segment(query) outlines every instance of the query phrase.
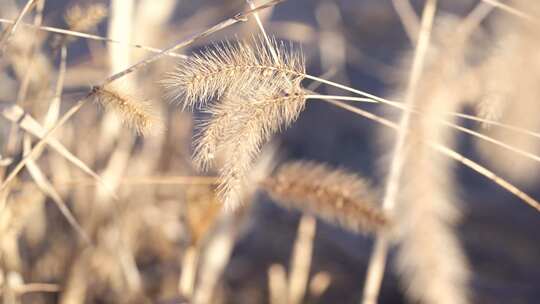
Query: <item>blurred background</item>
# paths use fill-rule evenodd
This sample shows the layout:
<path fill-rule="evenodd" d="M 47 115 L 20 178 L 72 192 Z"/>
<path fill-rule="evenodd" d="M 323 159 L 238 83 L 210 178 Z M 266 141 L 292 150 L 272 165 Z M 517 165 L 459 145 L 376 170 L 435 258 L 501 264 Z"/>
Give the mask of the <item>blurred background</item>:
<path fill-rule="evenodd" d="M 123 88 L 137 98 L 149 100 L 166 125 L 165 131 L 142 137 L 122 125 L 117 116 L 92 103 L 82 108 L 71 120 L 56 132 L 54 138 L 104 179 L 121 197 L 116 201 L 86 173 L 52 148 L 45 148 L 9 186 L 0 212 L 0 296 L 3 303 L 190 303 L 197 293 L 206 293 L 212 303 L 269 303 L 268 270 L 274 263 L 289 268 L 301 213 L 281 208 L 260 192 L 241 215 L 223 216 L 214 193 L 216 172 L 198 173 L 191 162 L 193 126 L 202 113 L 182 112 L 180 107 L 166 99 L 160 82 L 180 59 L 169 56 L 155 62 L 120 81 Z M 405 83 L 408 71 L 407 59 L 413 46 L 390 0 L 290 0 L 260 12 L 266 31 L 279 39 L 300 44 L 307 60 L 307 72 L 381 96 L 393 96 Z M 540 299 L 540 215 L 489 180 L 456 163 L 457 193 L 465 214 L 458 230 L 473 272 L 471 285 L 472 303 L 537 303 Z M 45 128 L 87 92 L 91 86 L 151 54 L 148 50 L 84 38 L 70 38 L 20 25 L 0 62 L 0 101 L 4 108 L 16 103 Z M 45 0 L 41 21 L 34 8 L 22 22 L 77 30 L 129 43 L 164 49 L 250 7 L 243 1 L 134 0 L 108 1 Z M 320 101 L 310 102 L 296 123 L 275 137 L 280 163 L 290 160 L 314 160 L 346 168 L 370 179 L 377 188 L 384 186 L 384 154 L 382 128 L 375 123 Z M 311 281 L 304 303 L 359 303 L 374 238 L 355 234 L 318 220 L 310 271 Z M 457 133 L 459 152 L 505 176 L 534 197 L 540 197 L 537 164 L 519 160 L 490 146 L 483 147 L 467 136 Z M 2 170 L 6 176 L 37 138 L 20 128 L 21 121 L 6 113 L 0 123 L 2 147 Z M 225 235 L 233 240 L 232 253 L 213 292 L 197 290 L 201 280 L 190 274 L 198 264 L 199 272 L 210 271 L 202 266 L 227 252 L 218 241 Z M 475 61 L 482 61 L 500 41 L 500 30 L 507 13 L 495 10 L 482 24 Z M 188 55 L 214 42 L 258 35 L 256 21 L 251 18 L 199 41 L 180 52 Z M 437 17 L 446 20 L 460 20 L 480 3 L 474 0 L 440 0 Z M 379 303 L 405 303 L 402 289 L 397 281 L 391 252 Z M 27 1 L 0 0 L 0 18 L 14 20 Z M 512 103 L 516 108 L 529 109 L 514 115 L 516 120 L 530 121 L 527 128 L 540 132 L 535 116 L 538 106 Z M 61 72 L 62 43 L 65 47 L 66 63 L 61 99 L 55 98 Z M 394 118 L 396 114 L 379 105 L 362 105 L 365 110 Z M 57 206 L 66 205 L 82 231 L 76 230 Z M 316 90 L 324 94 L 345 94 L 322 85 Z M 419 16 L 424 1 L 410 1 Z M 475 106 L 471 103 L 463 111 L 473 113 Z M 479 125 L 464 122 L 465 126 L 478 130 Z M 538 148 L 526 143 L 533 154 Z M 93 15 L 95 20 L 77 23 Z"/>

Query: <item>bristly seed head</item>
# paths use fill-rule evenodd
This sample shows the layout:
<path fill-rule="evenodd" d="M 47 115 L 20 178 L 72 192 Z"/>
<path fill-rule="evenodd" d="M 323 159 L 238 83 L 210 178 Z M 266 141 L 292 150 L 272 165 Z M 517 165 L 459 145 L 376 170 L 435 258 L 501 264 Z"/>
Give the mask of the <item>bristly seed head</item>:
<path fill-rule="evenodd" d="M 67 24 L 69 29 L 73 31 L 87 31 L 93 28 L 99 24 L 107 15 L 107 9 L 105 5 L 97 3 L 99 4 L 92 4 L 85 7 L 78 5 L 71 7 L 66 13 L 64 18 Z"/>
<path fill-rule="evenodd" d="M 305 64 L 302 55 L 282 43 L 272 39 L 269 46 L 263 38 L 255 38 L 252 42 L 224 43 L 216 45 L 182 62 L 174 73 L 164 82 L 171 91 L 174 99 L 180 101 L 185 108 L 203 108 L 210 116 L 199 125 L 200 132 L 195 141 L 194 162 L 199 169 L 206 170 L 214 165 L 215 157 L 218 153 L 224 155 L 224 163 L 220 170 L 219 194 L 225 204 L 226 209 L 231 210 L 241 202 L 247 184 L 246 179 L 263 144 L 270 140 L 272 135 L 287 127 L 296 120 L 305 106 L 305 93 L 301 86 L 305 73 Z"/>
<path fill-rule="evenodd" d="M 268 88 L 275 91 L 287 91 L 293 83 L 298 83 L 303 79 L 305 72 L 305 62 L 303 56 L 291 46 L 288 47 L 272 38 L 270 47 L 262 37 L 256 37 L 250 41 L 230 42 L 226 41 L 209 48 L 182 61 L 163 83 L 169 91 L 170 99 L 182 104 L 184 108 L 192 108 L 198 106 L 204 106 L 210 101 L 221 98 L 228 92 L 248 94 L 261 88 Z M 276 59 L 271 49 L 275 50 Z"/>
<path fill-rule="evenodd" d="M 83 6 L 78 4 L 70 7 L 64 16 L 65 21 L 69 30 L 79 32 L 88 32 L 94 29 L 107 15 L 107 7 L 103 4 L 99 3 L 95 3 Z M 55 49 L 59 48 L 61 45 L 75 41 L 76 37 L 69 35 L 56 35 L 52 41 L 52 47 Z"/>
<path fill-rule="evenodd" d="M 247 184 L 246 179 L 258 155 L 263 144 L 269 141 L 272 135 L 287 127 L 296 120 L 305 106 L 305 98 L 301 89 L 296 93 L 287 95 L 269 90 L 261 90 L 250 95 L 240 94 L 226 94 L 220 102 L 213 105 L 207 109 L 211 117 L 200 125 L 201 131 L 195 143 L 194 162 L 201 169 L 208 169 L 213 165 L 215 154 L 224 155 L 224 163 L 220 170 L 220 177 L 219 194 L 229 209 L 231 205 L 238 205 Z"/>
<path fill-rule="evenodd" d="M 153 113 L 150 102 L 136 100 L 132 97 L 119 91 L 118 89 L 107 86 L 105 87 L 94 87 L 90 94 L 91 98 L 102 106 L 107 110 L 111 110 L 117 113 L 125 124 L 134 129 L 142 136 L 151 132 L 159 131 L 164 127 L 157 115 Z"/>
<path fill-rule="evenodd" d="M 276 202 L 288 208 L 292 208 L 313 214 L 332 223 L 340 225 L 354 232 L 377 232 L 387 229 L 390 224 L 388 217 L 375 204 L 375 197 L 367 182 L 355 174 L 343 170 L 333 169 L 323 164 L 300 161 L 282 165 L 275 175 L 264 180 L 261 185 Z"/>

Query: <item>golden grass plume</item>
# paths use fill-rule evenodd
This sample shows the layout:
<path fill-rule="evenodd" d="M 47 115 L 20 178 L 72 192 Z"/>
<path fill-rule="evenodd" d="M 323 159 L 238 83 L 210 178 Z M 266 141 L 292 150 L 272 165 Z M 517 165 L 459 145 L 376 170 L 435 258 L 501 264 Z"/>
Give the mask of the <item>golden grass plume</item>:
<path fill-rule="evenodd" d="M 209 116 L 199 123 L 200 131 L 195 140 L 194 163 L 199 169 L 206 170 L 215 165 L 214 161 L 218 153 L 224 155 L 223 165 L 220 169 L 220 178 L 219 193 L 227 208 L 237 204 L 241 199 L 247 176 L 263 144 L 270 140 L 271 136 L 296 120 L 305 106 L 305 94 L 300 84 L 304 77 L 305 65 L 302 54 L 281 42 L 271 39 L 269 44 L 259 36 L 251 41 L 225 42 L 216 45 L 183 61 L 164 83 L 170 90 L 173 97 L 183 103 L 184 108 L 202 108 Z"/>
<path fill-rule="evenodd" d="M 537 23 L 529 23 L 511 16 L 504 15 L 495 22 L 496 41 L 494 49 L 476 71 L 482 85 L 482 94 L 478 103 L 478 111 L 481 116 L 505 124 L 537 132 L 540 128 L 540 122 L 535 116 L 530 114 L 540 112 L 540 90 L 538 84 L 540 80 L 540 55 L 537 51 L 540 46 L 540 36 Z M 516 157 L 512 152 L 486 143 L 478 142 L 478 146 L 481 153 L 490 165 L 520 182 L 527 183 L 532 183 L 539 174 L 540 166 L 525 158 Z M 486 134 L 511 146 L 534 154 L 538 154 L 540 147 L 538 139 L 501 128 L 491 128 L 484 130 Z M 536 16 L 540 16 L 540 3 L 533 1 L 514 1 L 514 6 L 521 11 L 525 11 Z"/>
<path fill-rule="evenodd" d="M 132 128 L 139 134 L 143 135 L 153 132 L 160 131 L 163 127 L 162 123 L 157 115 L 153 113 L 150 102 L 138 100 L 116 88 L 109 85 L 104 87 L 95 87 L 93 88 L 90 96 L 99 104 L 107 110 L 113 111 L 119 115 L 123 122 L 123 123 Z"/>
<path fill-rule="evenodd" d="M 211 47 L 182 61 L 163 83 L 169 90 L 170 97 L 188 107 L 202 106 L 215 99 L 219 99 L 228 92 L 244 94 L 250 94 L 262 87 L 285 92 L 290 91 L 292 85 L 299 83 L 303 78 L 305 71 L 305 61 L 301 52 L 274 39 L 270 40 L 271 46 L 261 37 L 255 37 L 251 41 L 225 42 L 215 44 Z"/>
<path fill-rule="evenodd" d="M 99 23 L 107 17 L 108 11 L 106 6 L 100 3 L 92 3 L 94 4 L 82 5 L 74 5 L 70 7 L 64 15 L 64 19 L 69 30 L 81 32 L 87 32 L 95 29 Z M 59 35 L 54 37 L 52 44 L 53 48 L 57 48 L 64 44 L 70 43 L 76 40 L 75 36 Z"/>
<path fill-rule="evenodd" d="M 463 86 L 459 79 L 468 69 L 465 59 L 467 45 L 458 32 L 453 33 L 455 21 L 451 19 L 443 19 L 435 25 L 431 47 L 427 51 L 424 68 L 417 85 L 415 98 L 410 100 L 422 115 L 411 115 L 404 141 L 404 148 L 401 152 L 404 161 L 401 175 L 398 182 L 399 190 L 396 207 L 393 213 L 399 245 L 399 249 L 396 256 L 397 269 L 409 300 L 424 303 L 447 303 L 462 304 L 469 303 L 469 265 L 458 236 L 456 229 L 461 213 L 461 206 L 456 197 L 452 164 L 449 159 L 431 149 L 425 142 L 432 142 L 451 147 L 455 145 L 455 137 L 452 130 L 437 122 L 443 119 L 452 122 L 445 114 L 459 110 L 465 100 L 464 91 L 457 90 Z"/>
<path fill-rule="evenodd" d="M 226 206 L 231 202 L 238 201 L 246 184 L 246 179 L 260 151 L 263 144 L 270 140 L 271 136 L 295 121 L 305 106 L 305 98 L 301 91 L 286 96 L 270 90 L 262 90 L 250 95 L 227 96 L 219 103 L 209 109 L 212 115 L 209 121 L 203 123 L 205 127 L 197 141 L 194 156 L 195 163 L 202 168 L 207 168 L 212 164 L 213 156 L 217 153 L 222 154 L 224 159 L 223 165 L 220 169 L 220 178 L 219 193 Z"/>
<path fill-rule="evenodd" d="M 64 18 L 70 30 L 77 31 L 87 31 L 97 26 L 107 15 L 107 10 L 106 6 L 100 3 L 95 3 L 84 7 L 79 5 L 75 5 L 68 10 L 65 15 Z"/>
<path fill-rule="evenodd" d="M 314 162 L 298 161 L 282 165 L 273 176 L 267 178 L 261 182 L 261 187 L 268 192 L 275 201 L 283 206 L 296 209 L 313 214 L 331 223 L 337 224 L 354 232 L 377 232 L 389 228 L 390 220 L 376 204 L 377 198 L 367 182 L 356 174 L 340 169 L 334 169 L 324 164 Z"/>

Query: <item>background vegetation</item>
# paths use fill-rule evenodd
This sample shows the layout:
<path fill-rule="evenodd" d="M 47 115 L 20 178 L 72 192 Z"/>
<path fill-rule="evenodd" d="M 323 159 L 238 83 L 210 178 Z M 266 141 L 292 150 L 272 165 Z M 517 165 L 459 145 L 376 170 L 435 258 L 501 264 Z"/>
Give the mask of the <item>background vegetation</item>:
<path fill-rule="evenodd" d="M 540 5 L 530 0 L 495 1 L 459 0 L 417 1 L 335 0 L 243 1 L 113 0 L 109 1 L 0 0 L 0 129 L 2 185 L 0 191 L 0 302 L 6 303 L 276 303 L 536 303 L 540 298 L 540 253 L 538 187 L 540 122 L 536 115 L 540 110 Z M 212 124 L 217 130 L 214 137 L 207 135 Z M 221 69 L 232 66 L 235 72 L 225 73 Z M 379 292 L 377 274 L 383 275 Z"/>

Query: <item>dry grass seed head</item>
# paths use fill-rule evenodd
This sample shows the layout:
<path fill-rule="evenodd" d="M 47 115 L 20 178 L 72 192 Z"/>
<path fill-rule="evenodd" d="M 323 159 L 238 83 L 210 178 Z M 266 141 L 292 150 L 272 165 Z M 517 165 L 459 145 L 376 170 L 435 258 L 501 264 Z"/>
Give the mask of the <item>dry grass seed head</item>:
<path fill-rule="evenodd" d="M 245 136 L 247 142 L 254 143 L 253 136 L 259 133 L 263 141 L 268 140 L 272 134 L 286 127 L 296 120 L 305 106 L 304 94 L 297 84 L 295 93 L 283 94 L 274 88 L 262 88 L 258 91 L 254 91 L 249 94 L 234 94 L 230 93 L 223 97 L 221 101 L 207 108 L 206 112 L 210 115 L 208 119 L 201 121 L 198 126 L 201 131 L 196 137 L 195 144 L 194 161 L 198 168 L 206 170 L 213 165 L 213 161 L 220 146 L 238 143 L 242 143 Z"/>
<path fill-rule="evenodd" d="M 94 4 L 91 4 L 85 7 L 78 5 L 71 7 L 65 14 L 64 18 L 70 30 L 77 31 L 87 31 L 97 26 L 107 15 L 107 9 L 105 5 L 98 3 Z"/>
<path fill-rule="evenodd" d="M 220 171 L 221 182 L 218 190 L 228 209 L 240 201 L 247 174 L 262 145 L 274 134 L 294 121 L 305 106 L 305 96 L 300 84 L 305 74 L 305 64 L 301 53 L 272 38 L 270 45 L 261 37 L 256 37 L 250 42 L 223 42 L 212 47 L 183 61 L 164 83 L 168 86 L 173 97 L 183 103 L 184 108 L 203 108 L 210 114 L 210 118 L 200 123 L 201 130 L 195 142 L 194 163 L 201 169 L 205 170 L 211 167 L 218 152 L 225 153 L 224 164 Z M 219 100 L 214 103 L 207 105 L 213 99 Z"/>
<path fill-rule="evenodd" d="M 537 113 L 540 109 L 538 101 L 540 97 L 540 90 L 538 84 L 540 80 L 540 55 L 537 50 L 540 46 L 540 36 L 537 24 L 525 22 L 512 16 L 503 15 L 495 24 L 498 40 L 493 51 L 478 69 L 477 73 L 483 85 L 482 90 L 482 95 L 478 104 L 479 114 L 484 118 L 496 120 L 502 123 L 533 131 L 540 131 L 540 124 L 538 119 L 529 113 Z M 540 167 L 526 158 L 516 157 L 511 151 L 478 141 L 477 145 L 481 153 L 489 164 L 520 182 L 527 183 L 534 183 L 540 172 Z M 511 146 L 536 155 L 540 149 L 540 145 L 537 139 L 500 128 L 485 130 L 486 134 Z M 540 17 L 540 3 L 533 1 L 515 1 L 515 7 Z"/>
<path fill-rule="evenodd" d="M 300 82 L 305 72 L 305 61 L 301 52 L 297 51 L 291 46 L 287 46 L 282 42 L 271 39 L 271 46 L 277 54 L 277 61 L 273 57 L 271 49 L 262 37 L 255 37 L 250 42 L 246 41 L 231 42 L 227 41 L 213 46 L 181 62 L 163 83 L 169 90 L 169 94 L 172 99 L 183 104 L 184 108 L 190 108 L 203 106 L 211 100 L 220 98 L 228 92 L 249 94 L 263 87 L 286 92 L 290 90 L 291 84 Z"/>
<path fill-rule="evenodd" d="M 340 169 L 333 169 L 323 164 L 312 162 L 304 162 L 300 161 L 287 164 L 280 167 L 275 175 L 264 180 L 261 184 L 274 200 L 283 206 L 314 214 L 331 223 L 337 224 L 354 232 L 375 232 L 383 230 L 389 226 L 389 219 L 374 203 L 376 199 L 368 183 L 357 175 Z"/>
<path fill-rule="evenodd" d="M 163 126 L 157 115 L 154 114 L 150 102 L 137 100 L 115 88 L 109 86 L 105 87 L 96 87 L 92 90 L 91 97 L 107 110 L 111 110 L 117 113 L 125 124 L 132 128 L 138 133 L 143 135 L 152 132 L 156 132 L 161 130 Z"/>
<path fill-rule="evenodd" d="M 65 14 L 64 19 L 69 30 L 79 32 L 87 32 L 93 30 L 101 21 L 107 17 L 107 7 L 100 3 L 96 3 L 83 6 L 79 5 L 75 5 L 69 8 Z M 67 35 L 56 35 L 51 43 L 54 49 L 58 49 L 61 45 L 73 42 L 77 39 L 75 36 Z"/>
<path fill-rule="evenodd" d="M 459 31 L 455 31 L 457 19 L 439 17 L 439 22 L 435 23 L 432 34 L 431 45 L 424 57 L 424 68 L 415 87 L 417 97 L 409 100 L 409 106 L 413 105 L 422 115 L 411 115 L 406 126 L 407 132 L 403 140 L 404 144 L 398 155 L 402 159 L 401 171 L 396 181 L 398 190 L 395 207 L 391 209 L 399 248 L 396 257 L 396 267 L 408 299 L 413 302 L 432 303 L 468 303 L 469 279 L 468 263 L 456 232 L 456 226 L 460 213 L 460 206 L 457 202 L 452 163 L 449 159 L 433 150 L 426 142 L 449 147 L 455 147 L 455 137 L 452 130 L 439 121 L 456 122 L 444 114 L 459 111 L 468 96 L 462 81 L 470 70 L 467 58 L 469 44 L 464 40 Z M 409 79 L 404 79 L 403 83 L 408 83 Z M 439 249 L 445 247 L 444 252 Z"/>
<path fill-rule="evenodd" d="M 286 95 L 279 95 L 280 92 L 263 89 L 249 96 L 243 95 L 226 95 L 221 102 L 214 105 L 209 109 L 211 116 L 209 121 L 205 122 L 205 127 L 196 144 L 194 159 L 197 165 L 202 168 L 207 168 L 213 164 L 214 155 L 219 153 L 224 155 L 224 163 L 220 170 L 220 184 L 218 188 L 220 196 L 225 203 L 226 207 L 230 208 L 241 200 L 242 193 L 247 185 L 246 178 L 252 167 L 254 161 L 260 152 L 261 146 L 269 140 L 275 134 L 295 121 L 305 106 L 305 98 L 302 91 Z"/>
<path fill-rule="evenodd" d="M 23 27 L 17 30 L 17 33 L 10 38 L 10 45 L 5 54 L 17 78 L 22 81 L 25 78 L 30 65 L 32 70 L 29 76 L 29 89 L 27 99 L 31 99 L 37 97 L 42 94 L 48 94 L 49 85 L 51 78 L 54 73 L 52 72 L 53 68 L 52 64 L 46 53 L 41 51 L 41 46 L 46 36 L 35 35 L 34 30 Z M 29 42 L 34 40 L 34 44 Z"/>

